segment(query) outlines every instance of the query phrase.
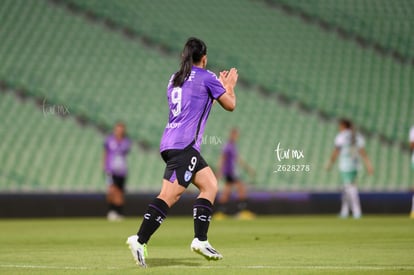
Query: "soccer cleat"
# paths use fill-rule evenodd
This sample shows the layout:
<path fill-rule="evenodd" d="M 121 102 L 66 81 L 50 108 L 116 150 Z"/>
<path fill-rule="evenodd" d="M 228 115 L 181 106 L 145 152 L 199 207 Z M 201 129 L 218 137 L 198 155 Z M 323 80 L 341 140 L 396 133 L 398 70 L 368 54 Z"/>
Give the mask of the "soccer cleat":
<path fill-rule="evenodd" d="M 210 245 L 208 241 L 200 241 L 196 238 L 194 238 L 191 244 L 191 249 L 192 251 L 197 253 L 204 257 L 208 260 L 216 260 L 214 261 L 220 260 L 224 257 Z"/>
<path fill-rule="evenodd" d="M 126 244 L 128 245 L 134 259 L 137 264 L 138 265 L 144 268 L 146 268 L 145 258 L 147 257 L 147 248 L 146 244 L 141 245 L 138 241 L 138 236 L 136 235 L 132 235 L 127 239 Z"/>
<path fill-rule="evenodd" d="M 115 211 L 112 210 L 108 212 L 107 216 L 107 220 L 110 221 L 121 221 L 125 218 L 123 216 L 119 214 Z"/>
<path fill-rule="evenodd" d="M 252 212 L 248 210 L 242 210 L 244 211 L 240 211 L 236 216 L 238 219 L 243 220 L 251 220 L 255 219 L 256 215 Z"/>
<path fill-rule="evenodd" d="M 224 220 L 228 218 L 228 217 L 229 216 L 224 213 L 220 211 L 216 212 L 213 216 L 213 219 L 216 220 Z"/>
<path fill-rule="evenodd" d="M 412 211 L 410 215 L 410 218 L 413 219 L 414 219 L 414 211 Z"/>

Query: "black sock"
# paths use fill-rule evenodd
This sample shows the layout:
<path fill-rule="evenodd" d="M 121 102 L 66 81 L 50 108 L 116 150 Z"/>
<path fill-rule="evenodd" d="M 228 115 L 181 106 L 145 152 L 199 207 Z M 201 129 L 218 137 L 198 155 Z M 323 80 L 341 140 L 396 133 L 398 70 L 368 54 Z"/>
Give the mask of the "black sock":
<path fill-rule="evenodd" d="M 159 227 L 168 214 L 169 207 L 162 199 L 156 198 L 153 202 L 149 204 L 143 220 L 139 230 L 137 234 L 138 236 L 138 241 L 141 245 L 147 243 L 152 235 Z"/>
<path fill-rule="evenodd" d="M 212 210 L 213 205 L 212 204 L 209 200 L 201 198 L 199 198 L 195 201 L 193 209 L 194 225 L 195 238 L 197 238 L 201 241 L 206 241 L 207 239 L 207 234 L 211 218 Z"/>
<path fill-rule="evenodd" d="M 108 203 L 108 211 L 115 211 L 115 207 L 117 207 L 112 203 Z"/>
<path fill-rule="evenodd" d="M 113 210 L 115 210 L 118 214 L 122 215 L 123 213 L 123 205 L 114 205 Z"/>
<path fill-rule="evenodd" d="M 245 210 L 247 207 L 247 200 L 245 199 L 241 199 L 243 200 L 239 200 L 237 204 L 237 208 L 239 212 Z"/>

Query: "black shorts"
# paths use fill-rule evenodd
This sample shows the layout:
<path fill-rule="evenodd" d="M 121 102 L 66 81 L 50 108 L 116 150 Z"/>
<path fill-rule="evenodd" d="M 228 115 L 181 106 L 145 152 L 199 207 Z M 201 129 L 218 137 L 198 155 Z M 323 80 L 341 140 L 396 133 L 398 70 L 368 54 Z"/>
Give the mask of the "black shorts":
<path fill-rule="evenodd" d="M 238 181 L 238 180 L 237 176 L 229 174 L 225 174 L 224 177 L 227 185 L 228 184 L 233 184 Z"/>
<path fill-rule="evenodd" d="M 166 168 L 164 174 L 164 179 L 173 182 L 177 179 L 179 184 L 184 187 L 187 188 L 196 173 L 202 169 L 208 166 L 207 162 L 203 158 L 198 151 L 193 148 L 191 143 L 191 145 L 183 149 L 176 149 L 166 150 L 160 153 L 166 164 Z"/>
<path fill-rule="evenodd" d="M 116 186 L 121 190 L 124 191 L 125 188 L 126 176 L 120 176 L 112 174 L 113 175 L 108 175 L 109 179 L 108 179 L 110 184 L 114 184 Z"/>

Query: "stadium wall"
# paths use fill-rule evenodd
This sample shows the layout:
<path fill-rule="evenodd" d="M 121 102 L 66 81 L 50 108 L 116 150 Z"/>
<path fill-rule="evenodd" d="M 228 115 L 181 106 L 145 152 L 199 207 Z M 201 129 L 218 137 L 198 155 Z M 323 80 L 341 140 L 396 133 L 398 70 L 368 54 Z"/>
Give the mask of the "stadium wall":
<path fill-rule="evenodd" d="M 105 194 L 100 193 L 92 194 L 0 194 L 0 218 L 21 218 L 44 217 L 88 217 L 105 216 L 106 210 Z M 284 215 L 297 214 L 301 215 L 312 214 L 326 214 L 335 215 L 340 209 L 340 193 L 277 193 L 259 192 L 250 194 L 249 203 L 251 210 L 260 215 Z M 398 193 L 361 193 L 361 200 L 363 214 L 406 214 L 410 211 L 412 194 L 408 192 Z M 130 194 L 126 196 L 126 203 L 125 212 L 126 216 L 142 216 L 148 204 L 156 194 L 147 194 Z M 192 215 L 192 205 L 196 196 L 195 194 L 184 194 L 181 199 L 171 210 L 170 215 Z M 229 211 L 235 212 L 237 204 L 229 205 Z"/>

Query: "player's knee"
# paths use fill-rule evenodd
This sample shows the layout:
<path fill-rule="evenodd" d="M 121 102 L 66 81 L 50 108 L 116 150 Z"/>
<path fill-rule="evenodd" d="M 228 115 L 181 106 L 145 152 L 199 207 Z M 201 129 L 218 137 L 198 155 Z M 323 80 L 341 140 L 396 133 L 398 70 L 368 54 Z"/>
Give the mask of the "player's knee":
<path fill-rule="evenodd" d="M 218 186 L 217 182 L 209 182 L 208 184 L 204 184 L 201 186 L 200 187 L 200 193 L 203 194 L 207 197 L 211 198 L 215 198 L 218 192 Z"/>
<path fill-rule="evenodd" d="M 160 193 L 158 197 L 158 198 L 163 200 L 169 207 L 172 207 L 180 198 L 181 194 L 170 194 Z"/>
<path fill-rule="evenodd" d="M 218 185 L 217 180 L 212 180 L 211 183 L 210 183 L 207 191 L 213 195 L 214 195 L 215 197 L 218 192 Z"/>
<path fill-rule="evenodd" d="M 213 185 L 214 187 L 215 192 L 218 193 L 219 189 L 218 183 L 217 180 L 215 180 Z"/>

